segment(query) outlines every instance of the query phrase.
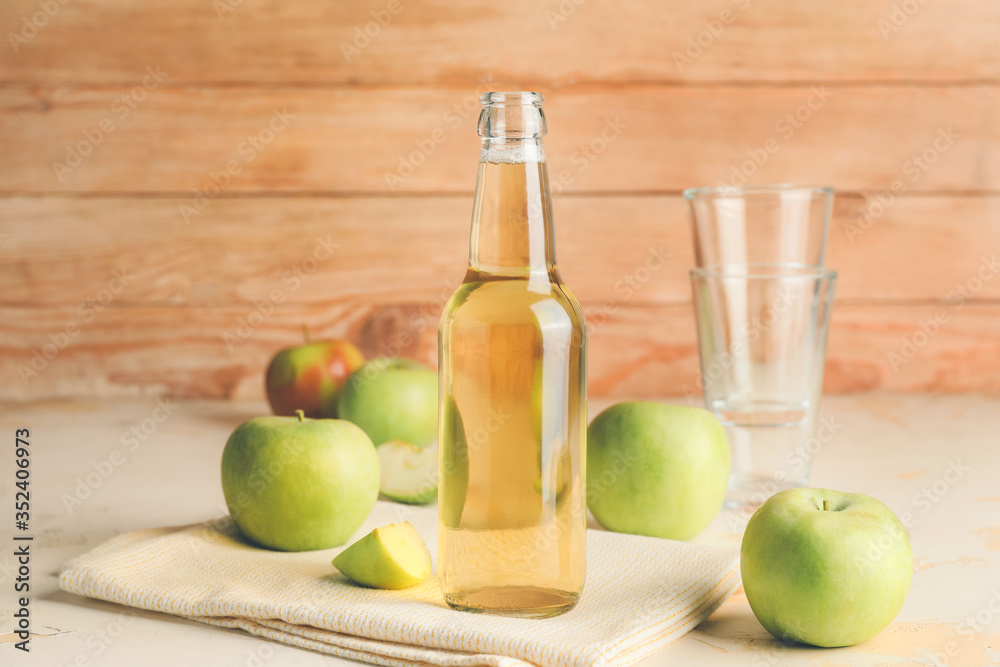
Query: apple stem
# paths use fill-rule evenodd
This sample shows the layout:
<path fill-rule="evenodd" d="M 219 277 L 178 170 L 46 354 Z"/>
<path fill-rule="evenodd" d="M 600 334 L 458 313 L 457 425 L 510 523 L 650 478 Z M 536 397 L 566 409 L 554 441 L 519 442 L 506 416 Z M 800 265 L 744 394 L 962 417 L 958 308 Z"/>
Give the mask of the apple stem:
<path fill-rule="evenodd" d="M 311 343 L 311 338 L 309 329 L 308 324 L 302 322 L 301 327 L 302 331 L 304 340 L 304 342 L 308 344 Z"/>
<path fill-rule="evenodd" d="M 303 422 L 305 418 L 304 415 L 304 411 L 300 409 L 295 411 L 296 415 L 298 416 L 299 422 Z"/>
<path fill-rule="evenodd" d="M 829 502 L 826 498 L 823 501 L 823 508 L 821 508 L 825 511 L 829 511 Z"/>

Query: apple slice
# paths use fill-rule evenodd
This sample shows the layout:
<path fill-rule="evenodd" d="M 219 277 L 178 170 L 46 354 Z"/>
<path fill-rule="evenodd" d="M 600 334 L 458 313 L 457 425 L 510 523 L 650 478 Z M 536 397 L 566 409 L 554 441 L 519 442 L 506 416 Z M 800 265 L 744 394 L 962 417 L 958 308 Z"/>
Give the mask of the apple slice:
<path fill-rule="evenodd" d="M 403 589 L 417 584 L 428 578 L 432 571 L 431 557 L 428 548 L 411 523 L 406 521 L 377 528 L 341 552 L 332 562 L 339 571 L 355 582 L 368 587 L 386 589 Z"/>
<path fill-rule="evenodd" d="M 378 447 L 377 452 L 380 464 L 380 491 L 385 497 L 398 502 L 421 505 L 431 502 L 436 498 L 438 490 L 438 448 L 436 443 L 431 446 L 420 448 L 399 440 L 390 440 Z"/>

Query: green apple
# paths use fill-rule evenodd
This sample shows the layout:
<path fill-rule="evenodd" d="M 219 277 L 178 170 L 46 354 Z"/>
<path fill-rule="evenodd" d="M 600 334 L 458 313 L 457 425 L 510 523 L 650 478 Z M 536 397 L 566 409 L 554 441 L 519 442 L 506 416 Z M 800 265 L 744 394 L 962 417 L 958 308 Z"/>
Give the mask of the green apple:
<path fill-rule="evenodd" d="M 759 621 L 772 634 L 781 639 L 826 647 L 850 646 L 865 641 L 882 631 L 898 614 L 909 592 L 913 567 L 911 547 L 903 525 L 889 508 L 870 496 L 812 488 L 794 488 L 777 493 L 762 504 L 748 522 L 742 542 L 741 563 L 743 583 L 748 602 Z"/>
<path fill-rule="evenodd" d="M 708 526 L 721 508 L 726 494 L 730 467 L 730 451 L 724 429 L 715 417 L 703 409 L 651 402 L 637 401 L 616 404 L 603 411 L 589 425 L 587 439 L 587 484 L 588 506 L 600 524 L 611 531 L 682 540 L 692 537 Z"/>
<path fill-rule="evenodd" d="M 407 442 L 391 440 L 380 445 L 377 449 L 381 472 L 380 491 L 385 497 L 398 502 L 421 505 L 429 503 L 437 497 L 438 489 L 438 446 L 418 448 Z"/>
<path fill-rule="evenodd" d="M 378 456 L 369 438 L 360 428 L 344 420 L 306 419 L 300 411 L 297 417 L 266 416 L 252 419 L 240 425 L 228 439 L 222 457 L 222 486 L 229 513 L 244 535 L 263 546 L 284 551 L 304 551 L 330 548 L 344 544 L 367 518 L 378 496 L 379 474 Z"/>
<path fill-rule="evenodd" d="M 354 581 L 368 587 L 387 589 L 404 589 L 428 579 L 432 571 L 432 562 L 428 548 L 414 527 L 407 521 L 378 528 L 348 547 L 333 559 L 333 565 L 343 574 Z"/>
<path fill-rule="evenodd" d="M 369 361 L 351 375 L 343 389 L 339 402 L 340 417 L 349 420 L 362 428 L 377 447 L 391 439 L 407 442 L 421 449 L 437 439 L 438 393 L 437 374 L 417 361 L 401 358 L 381 358 Z"/>
<path fill-rule="evenodd" d="M 296 410 L 303 410 L 308 418 L 337 418 L 337 405 L 343 387 L 350 375 L 364 364 L 364 355 L 351 343 L 344 340 L 328 340 L 309 343 L 308 330 L 304 328 L 306 344 L 281 350 L 271 359 L 266 372 L 265 385 L 267 397 L 273 412 L 278 415 L 294 415 Z"/>

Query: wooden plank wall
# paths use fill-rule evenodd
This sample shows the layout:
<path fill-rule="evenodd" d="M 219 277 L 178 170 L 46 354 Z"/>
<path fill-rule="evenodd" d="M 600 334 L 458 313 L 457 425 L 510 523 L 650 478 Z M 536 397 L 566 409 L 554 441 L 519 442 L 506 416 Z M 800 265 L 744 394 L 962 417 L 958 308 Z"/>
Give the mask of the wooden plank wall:
<path fill-rule="evenodd" d="M 285 3 L 267 0 L 6 0 L 0 8 L 0 308 L 0 399 L 163 393 L 216 398 L 260 396 L 263 366 L 275 349 L 296 342 L 303 321 L 320 336 L 349 336 L 368 354 L 406 354 L 434 364 L 437 313 L 464 271 L 477 149 L 478 94 L 491 89 L 536 89 L 546 93 L 560 267 L 590 316 L 590 390 L 597 396 L 660 396 L 690 392 L 697 384 L 697 353 L 686 272 L 693 260 L 682 188 L 738 181 L 824 183 L 839 188 L 828 263 L 841 272 L 826 380 L 828 392 L 1000 390 L 1000 7 L 996 0 L 841 0 L 835 3 L 747 0 L 613 2 L 609 0 L 515 0 L 507 3 L 398 0 Z M 654 255 L 668 260 L 648 275 L 641 267 Z M 627 275 L 641 281 L 632 292 L 620 288 Z"/>

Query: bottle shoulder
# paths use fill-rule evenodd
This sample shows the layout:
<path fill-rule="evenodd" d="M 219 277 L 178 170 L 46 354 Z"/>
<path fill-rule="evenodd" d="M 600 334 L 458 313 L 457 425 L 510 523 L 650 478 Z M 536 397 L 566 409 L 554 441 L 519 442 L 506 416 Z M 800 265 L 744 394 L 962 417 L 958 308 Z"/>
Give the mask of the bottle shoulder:
<path fill-rule="evenodd" d="M 503 279 L 467 281 L 459 287 L 445 306 L 441 322 L 442 326 L 458 323 L 473 325 L 478 322 L 493 324 L 506 320 L 516 323 L 534 320 L 542 325 L 546 322 L 560 322 L 580 328 L 585 328 L 584 315 L 576 299 L 566 286 L 557 280 L 545 279 Z"/>

